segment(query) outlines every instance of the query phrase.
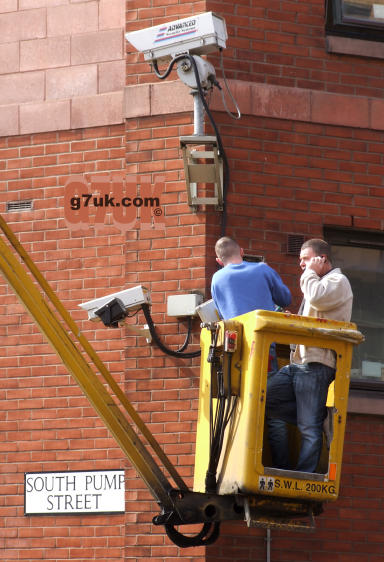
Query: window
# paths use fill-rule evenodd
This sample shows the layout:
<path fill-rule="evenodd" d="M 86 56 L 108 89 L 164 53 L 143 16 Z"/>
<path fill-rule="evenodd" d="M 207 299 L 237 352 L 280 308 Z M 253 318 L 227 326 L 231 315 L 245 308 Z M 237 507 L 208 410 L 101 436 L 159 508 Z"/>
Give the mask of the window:
<path fill-rule="evenodd" d="M 326 0 L 326 31 L 328 35 L 336 35 L 368 40 L 384 42 L 384 0 Z"/>
<path fill-rule="evenodd" d="M 332 245 L 333 265 L 340 268 L 346 274 L 350 281 L 354 295 L 352 321 L 356 323 L 358 328 L 365 336 L 366 340 L 354 349 L 351 374 L 351 388 L 370 390 L 384 390 L 384 242 L 384 232 L 367 232 L 355 230 L 340 230 L 332 227 L 324 229 L 325 239 Z"/>

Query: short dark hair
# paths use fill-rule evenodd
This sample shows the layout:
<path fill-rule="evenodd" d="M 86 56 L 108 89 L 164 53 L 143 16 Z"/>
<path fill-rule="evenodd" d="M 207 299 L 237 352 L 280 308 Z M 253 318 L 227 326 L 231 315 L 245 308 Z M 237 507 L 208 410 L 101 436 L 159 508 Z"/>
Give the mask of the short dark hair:
<path fill-rule="evenodd" d="M 218 258 L 224 263 L 225 263 L 232 258 L 241 255 L 241 249 L 238 243 L 234 240 L 228 237 L 222 237 L 216 242 L 215 247 L 215 251 Z"/>
<path fill-rule="evenodd" d="M 315 238 L 305 241 L 302 246 L 301 249 L 302 250 L 309 247 L 313 249 L 314 253 L 318 256 L 322 255 L 326 255 L 328 261 L 331 261 L 331 247 L 325 240 Z"/>

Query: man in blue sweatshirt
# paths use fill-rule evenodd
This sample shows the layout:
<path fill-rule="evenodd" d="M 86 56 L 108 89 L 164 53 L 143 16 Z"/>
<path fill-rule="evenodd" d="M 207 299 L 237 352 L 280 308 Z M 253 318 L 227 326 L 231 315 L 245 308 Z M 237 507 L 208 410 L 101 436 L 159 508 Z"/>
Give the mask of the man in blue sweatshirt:
<path fill-rule="evenodd" d="M 257 309 L 274 311 L 276 307 L 287 307 L 291 301 L 291 293 L 279 276 L 270 266 L 263 262 L 256 263 L 243 261 L 243 250 L 236 241 L 228 237 L 222 237 L 215 244 L 216 260 L 223 268 L 215 273 L 212 278 L 211 293 L 216 307 L 221 317 L 226 320 Z"/>

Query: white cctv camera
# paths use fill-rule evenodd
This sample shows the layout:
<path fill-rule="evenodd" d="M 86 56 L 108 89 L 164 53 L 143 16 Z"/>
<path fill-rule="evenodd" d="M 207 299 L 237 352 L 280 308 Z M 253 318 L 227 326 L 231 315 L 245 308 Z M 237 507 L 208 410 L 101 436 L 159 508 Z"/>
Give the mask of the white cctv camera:
<path fill-rule="evenodd" d="M 137 50 L 144 53 L 144 59 L 150 61 L 169 60 L 181 54 L 188 53 L 192 55 L 203 55 L 217 50 L 226 46 L 227 34 L 225 20 L 221 17 L 211 12 L 207 12 L 198 15 L 136 31 L 126 33 L 125 37 Z"/>
<path fill-rule="evenodd" d="M 150 292 L 144 287 L 138 284 L 138 286 L 107 295 L 102 297 L 85 302 L 78 306 L 88 312 L 88 319 L 94 321 L 103 320 L 103 312 L 116 304 L 119 309 L 117 312 L 122 315 L 117 320 L 123 319 L 127 314 L 127 310 L 134 311 L 140 308 L 142 304 L 150 303 Z"/>

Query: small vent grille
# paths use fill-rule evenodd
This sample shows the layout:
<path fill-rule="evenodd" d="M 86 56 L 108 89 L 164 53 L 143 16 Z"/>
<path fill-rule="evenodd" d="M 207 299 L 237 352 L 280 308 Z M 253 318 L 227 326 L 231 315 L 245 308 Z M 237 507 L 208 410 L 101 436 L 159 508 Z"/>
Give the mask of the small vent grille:
<path fill-rule="evenodd" d="M 301 247 L 305 240 L 305 236 L 301 235 L 288 234 L 287 241 L 287 254 L 292 255 L 299 256 L 300 254 Z"/>
<path fill-rule="evenodd" d="M 243 256 L 243 260 L 247 262 L 264 262 L 265 260 L 264 256 L 260 255 L 256 255 L 244 254 Z"/>
<path fill-rule="evenodd" d="M 32 200 L 18 200 L 20 201 L 15 201 L 7 202 L 6 205 L 6 211 L 8 212 L 12 212 L 27 211 L 32 210 L 33 206 L 32 204 Z"/>

